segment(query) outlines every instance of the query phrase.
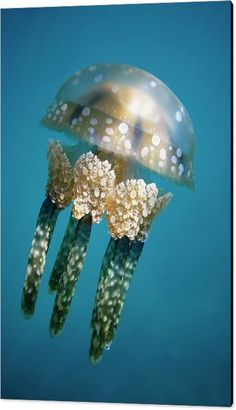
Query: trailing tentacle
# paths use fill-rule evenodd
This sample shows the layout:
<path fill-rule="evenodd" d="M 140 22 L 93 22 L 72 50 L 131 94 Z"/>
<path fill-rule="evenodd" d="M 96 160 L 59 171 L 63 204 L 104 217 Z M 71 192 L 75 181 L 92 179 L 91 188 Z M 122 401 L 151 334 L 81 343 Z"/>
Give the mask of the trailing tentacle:
<path fill-rule="evenodd" d="M 52 335 L 56 335 L 63 327 L 68 314 L 77 281 L 83 266 L 90 235 L 91 225 L 92 222 L 100 222 L 105 208 L 107 196 L 113 188 L 114 184 L 115 175 L 108 161 L 102 161 L 95 155 L 91 152 L 82 155 L 76 163 L 73 170 L 74 180 L 74 202 L 72 211 L 73 217 L 79 222 L 76 229 L 74 223 L 69 224 L 67 231 L 57 258 L 56 265 L 60 268 L 52 273 L 53 277 L 57 277 L 61 276 L 59 283 L 50 325 L 50 331 Z"/>
<path fill-rule="evenodd" d="M 129 250 L 130 242 L 127 237 L 123 237 L 123 238 L 115 240 L 111 238 L 103 260 L 97 290 L 91 325 L 92 329 L 92 335 L 89 354 L 91 363 L 96 363 L 101 359 L 104 348 L 108 348 L 110 344 L 109 333 L 110 327 L 112 323 L 115 325 L 118 323 L 118 319 L 116 310 L 117 298 L 119 298 L 121 285 L 123 278 L 127 258 Z"/>
<path fill-rule="evenodd" d="M 63 327 L 68 314 L 79 276 L 83 267 L 89 241 L 90 237 L 92 220 L 90 214 L 83 217 L 77 222 L 77 226 L 75 236 L 72 242 L 66 265 L 59 280 L 56 297 L 50 323 L 50 332 L 53 337 L 60 332 Z"/>
<path fill-rule="evenodd" d="M 71 213 L 69 220 L 65 235 L 62 242 L 60 249 L 58 253 L 57 258 L 52 271 L 49 282 L 49 291 L 56 291 L 61 277 L 66 268 L 68 261 L 68 257 L 71 250 L 71 247 L 74 242 L 76 235 L 78 222 L 75 217 Z"/>
<path fill-rule="evenodd" d="M 67 206 L 71 201 L 73 193 L 73 175 L 71 166 L 67 157 L 63 150 L 62 146 L 56 142 L 51 142 L 49 145 L 48 156 L 49 165 L 48 174 L 48 180 L 46 190 L 46 198 L 41 207 L 37 222 L 36 229 L 29 256 L 27 269 L 24 284 L 21 304 L 23 312 L 27 318 L 32 315 L 34 311 L 39 287 L 46 260 L 46 255 L 48 250 L 55 225 L 59 211 Z"/>
<path fill-rule="evenodd" d="M 113 340 L 120 318 L 121 312 L 122 312 L 126 297 L 131 281 L 139 259 L 143 250 L 144 242 L 136 241 L 131 241 L 129 250 L 124 269 L 124 273 L 119 288 L 117 291 L 117 296 L 115 302 L 113 306 L 115 314 L 111 322 L 107 336 L 107 346 L 110 346 Z"/>
<path fill-rule="evenodd" d="M 46 259 L 46 255 L 48 250 L 55 225 L 58 215 L 58 209 L 48 196 L 44 201 L 41 207 L 37 221 L 36 228 L 29 256 L 27 270 L 24 283 L 21 306 L 22 310 L 26 317 L 31 316 L 34 311 L 39 287 Z"/>
<path fill-rule="evenodd" d="M 107 204 L 107 215 L 110 231 L 113 237 L 110 241 L 103 261 L 92 320 L 92 335 L 90 347 L 90 359 L 93 363 L 97 362 L 101 359 L 104 348 L 109 349 L 115 334 L 128 290 L 132 277 L 143 248 L 149 230 L 154 217 L 162 209 L 166 206 L 171 197 L 171 194 L 166 194 L 158 197 L 158 190 L 155 184 L 146 185 L 143 180 L 128 180 L 117 185 L 108 199 Z M 119 245 L 121 240 L 128 240 L 129 244 L 125 251 L 118 245 L 114 246 L 114 242 Z"/>

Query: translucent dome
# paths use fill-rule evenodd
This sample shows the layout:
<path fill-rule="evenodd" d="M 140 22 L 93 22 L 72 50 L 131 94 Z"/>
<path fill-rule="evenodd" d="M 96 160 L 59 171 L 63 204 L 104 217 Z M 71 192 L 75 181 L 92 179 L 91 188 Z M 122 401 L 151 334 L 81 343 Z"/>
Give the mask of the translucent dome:
<path fill-rule="evenodd" d="M 167 86 L 156 77 L 143 70 L 123 64 L 115 64 L 105 63 L 87 67 L 76 73 L 65 82 L 59 90 L 54 101 L 50 106 L 42 121 L 45 126 L 68 134 L 76 139 L 82 139 L 92 144 L 96 144 L 101 150 L 114 153 L 119 156 L 136 160 L 146 167 L 156 172 L 160 175 L 168 177 L 175 182 L 184 184 L 190 187 L 194 186 L 193 171 L 194 141 L 194 132 L 191 120 L 186 110 L 182 104 Z"/>

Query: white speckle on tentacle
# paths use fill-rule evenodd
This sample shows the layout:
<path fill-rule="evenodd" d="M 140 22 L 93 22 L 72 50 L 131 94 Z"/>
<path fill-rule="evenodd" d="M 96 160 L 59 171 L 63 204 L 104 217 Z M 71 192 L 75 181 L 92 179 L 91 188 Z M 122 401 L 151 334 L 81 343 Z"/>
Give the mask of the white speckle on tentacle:
<path fill-rule="evenodd" d="M 158 164 L 158 165 L 161 169 L 164 165 L 164 162 L 163 161 L 159 161 Z"/>
<path fill-rule="evenodd" d="M 177 111 L 175 116 L 177 121 L 180 122 L 182 121 L 182 115 L 180 111 Z"/>
<path fill-rule="evenodd" d="M 172 164 L 171 168 L 170 168 L 172 173 L 175 173 L 176 170 L 174 166 Z"/>
<path fill-rule="evenodd" d="M 119 128 L 118 126 L 120 133 L 125 134 L 128 132 L 128 125 L 125 123 L 120 123 Z"/>
<path fill-rule="evenodd" d="M 141 156 L 143 159 L 146 155 L 147 157 L 148 151 L 149 153 L 149 148 L 146 146 L 142 148 L 141 152 Z"/>
<path fill-rule="evenodd" d="M 184 171 L 184 167 L 182 163 L 180 163 L 179 166 L 179 176 L 181 176 L 182 175 Z"/>
<path fill-rule="evenodd" d="M 97 120 L 96 118 L 92 118 L 90 121 L 91 126 L 92 125 L 96 125 L 98 121 Z"/>
<path fill-rule="evenodd" d="M 171 158 L 171 162 L 174 164 L 178 163 L 177 162 L 177 159 L 175 155 L 174 154 Z"/>
<path fill-rule="evenodd" d="M 90 127 L 89 126 L 88 131 L 91 135 L 92 134 L 94 133 L 94 128 Z"/>
<path fill-rule="evenodd" d="M 65 112 L 67 109 L 67 104 L 63 104 L 61 107 L 61 110 Z"/>
<path fill-rule="evenodd" d="M 84 116 L 88 116 L 90 113 L 90 108 L 89 107 L 85 107 L 84 109 L 83 107 L 82 114 Z"/>
<path fill-rule="evenodd" d="M 71 123 L 73 126 L 77 125 L 78 121 L 78 119 L 76 118 L 74 118 Z"/>
<path fill-rule="evenodd" d="M 180 158 L 182 155 L 182 151 L 179 147 L 176 152 L 177 156 Z"/>
<path fill-rule="evenodd" d="M 107 124 L 111 124 L 112 123 L 112 119 L 111 118 L 107 118 L 106 121 Z"/>

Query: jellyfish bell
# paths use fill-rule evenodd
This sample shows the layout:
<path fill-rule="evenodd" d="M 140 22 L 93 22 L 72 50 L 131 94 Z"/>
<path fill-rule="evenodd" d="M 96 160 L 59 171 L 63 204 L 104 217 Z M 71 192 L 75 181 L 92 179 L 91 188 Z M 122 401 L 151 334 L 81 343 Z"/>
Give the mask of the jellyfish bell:
<path fill-rule="evenodd" d="M 105 63 L 87 67 L 77 72 L 64 83 L 42 119 L 42 124 L 51 129 L 67 134 L 79 143 L 74 147 L 66 147 L 57 142 L 52 142 L 49 146 L 49 176 L 46 192 L 47 197 L 41 209 L 30 254 L 23 293 L 22 306 L 24 313 L 33 312 L 47 252 L 58 212 L 73 202 L 72 210 L 67 228 L 49 280 L 49 290 L 57 292 L 50 323 L 50 331 L 53 336 L 61 331 L 66 320 L 79 276 L 83 267 L 90 236 L 92 223 L 99 223 L 105 212 L 111 238 L 104 256 L 101 267 L 91 323 L 92 334 L 89 354 L 92 363 L 99 362 L 104 351 L 111 347 L 130 283 L 154 218 L 167 206 L 173 195 L 165 192 L 153 182 L 147 184 L 139 175 L 139 167 L 143 167 L 149 172 L 190 188 L 194 186 L 193 162 L 194 152 L 194 133 L 190 117 L 183 105 L 166 85 L 153 75 L 138 68 L 125 65 Z M 38 231 L 47 239 L 45 245 Z"/>
<path fill-rule="evenodd" d="M 97 64 L 83 69 L 72 76 L 61 87 L 54 101 L 43 118 L 42 123 L 49 128 L 64 132 L 76 139 L 84 139 L 105 151 L 114 153 L 118 156 L 125 158 L 132 158 L 138 161 L 146 167 L 175 182 L 186 185 L 192 189 L 194 185 L 193 167 L 194 145 L 194 133 L 191 120 L 184 106 L 166 85 L 154 76 L 143 70 L 125 65 L 111 64 Z"/>

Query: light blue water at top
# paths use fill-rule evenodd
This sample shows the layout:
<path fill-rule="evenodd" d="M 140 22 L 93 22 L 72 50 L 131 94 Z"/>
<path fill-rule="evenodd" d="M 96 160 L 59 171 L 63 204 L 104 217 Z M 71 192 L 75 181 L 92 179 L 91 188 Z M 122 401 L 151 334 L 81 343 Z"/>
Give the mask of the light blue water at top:
<path fill-rule="evenodd" d="M 230 3 L 226 2 L 123 6 L 5 10 L 2 14 L 3 99 L 2 118 L 2 397 L 10 398 L 184 404 L 229 405 L 230 399 Z M 194 193 L 186 189 L 157 179 L 160 186 L 175 193 L 172 202 L 154 223 L 131 285 L 116 337 L 110 351 L 105 351 L 103 360 L 96 366 L 90 366 L 88 359 L 90 332 L 89 326 L 100 266 L 109 238 L 105 221 L 93 227 L 87 258 L 63 333 L 55 340 L 49 337 L 48 325 L 54 297 L 47 293 L 48 278 L 62 238 L 69 214 L 69 209 L 60 214 L 49 253 L 34 317 L 26 322 L 20 311 L 21 294 L 28 254 L 39 208 L 43 199 L 47 173 L 46 153 L 49 138 L 67 139 L 59 134 L 40 127 L 39 120 L 64 80 L 80 68 L 102 61 L 131 64 L 149 71 L 166 83 L 184 104 L 191 116 L 196 133 L 196 189 Z"/>

